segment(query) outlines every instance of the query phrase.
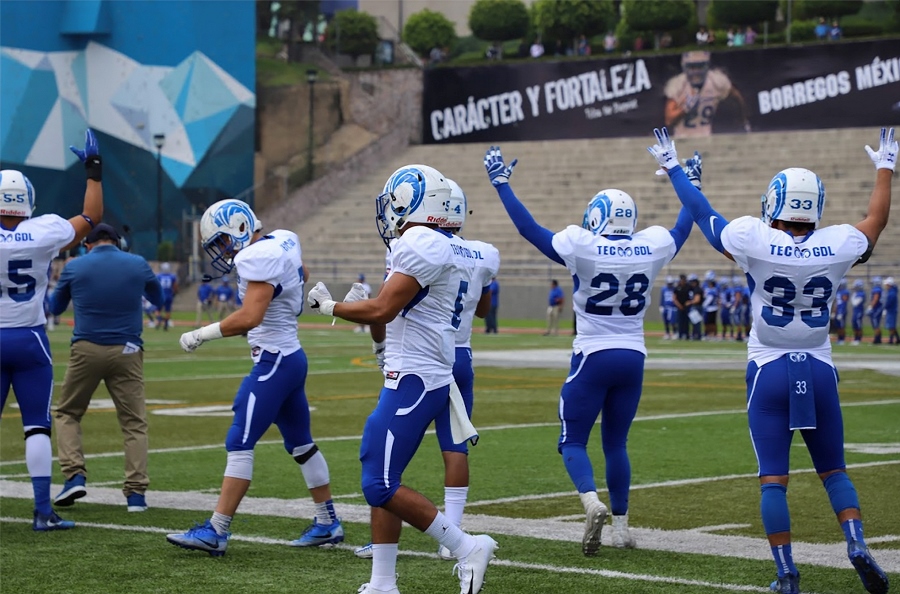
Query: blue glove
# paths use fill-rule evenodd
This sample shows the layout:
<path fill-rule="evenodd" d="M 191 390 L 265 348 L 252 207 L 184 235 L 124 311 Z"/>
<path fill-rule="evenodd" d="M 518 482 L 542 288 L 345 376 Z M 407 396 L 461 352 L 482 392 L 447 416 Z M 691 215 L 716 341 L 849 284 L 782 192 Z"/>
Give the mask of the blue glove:
<path fill-rule="evenodd" d="M 513 160 L 508 166 L 504 163 L 499 147 L 491 146 L 486 153 L 484 160 L 484 164 L 491 182 L 495 186 L 499 186 L 503 184 L 508 184 L 514 168 L 517 163 L 517 159 Z"/>
<path fill-rule="evenodd" d="M 99 182 L 102 180 L 102 164 L 99 152 L 99 146 L 95 135 L 92 130 L 88 128 L 85 133 L 85 140 L 84 151 L 72 146 L 68 148 L 84 163 L 86 171 L 87 178 Z"/>
<path fill-rule="evenodd" d="M 694 156 L 686 160 L 683 169 L 690 183 L 699 190 L 702 190 L 701 178 L 702 170 L 702 164 L 700 152 L 695 151 Z"/>

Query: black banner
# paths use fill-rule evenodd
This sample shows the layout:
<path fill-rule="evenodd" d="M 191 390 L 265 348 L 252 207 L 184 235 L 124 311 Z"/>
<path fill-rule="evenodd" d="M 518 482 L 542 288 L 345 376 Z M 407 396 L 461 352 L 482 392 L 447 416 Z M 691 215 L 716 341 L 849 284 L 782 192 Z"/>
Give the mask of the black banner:
<path fill-rule="evenodd" d="M 481 142 L 634 136 L 646 136 L 652 128 L 667 124 L 676 137 L 699 136 L 727 132 L 900 125 L 900 42 L 892 40 L 828 44 L 803 47 L 714 52 L 693 51 L 677 54 L 650 57 L 505 64 L 458 68 L 434 68 L 426 71 L 423 99 L 424 143 Z"/>

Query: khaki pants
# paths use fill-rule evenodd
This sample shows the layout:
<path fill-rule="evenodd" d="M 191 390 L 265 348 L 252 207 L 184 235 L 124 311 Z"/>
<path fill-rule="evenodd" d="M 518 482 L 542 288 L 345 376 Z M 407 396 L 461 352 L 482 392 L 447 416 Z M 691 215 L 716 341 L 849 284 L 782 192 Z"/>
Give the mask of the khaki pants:
<path fill-rule="evenodd" d="M 548 306 L 547 311 L 547 330 L 546 334 L 558 334 L 559 328 L 559 317 L 561 310 L 561 306 Z"/>
<path fill-rule="evenodd" d="M 86 474 L 85 461 L 82 446 L 81 420 L 100 381 L 104 381 L 116 408 L 118 420 L 124 437 L 125 469 L 125 479 L 123 491 L 126 496 L 132 493 L 144 494 L 149 484 L 147 470 L 148 442 L 143 380 L 143 350 L 124 354 L 125 345 L 99 345 L 81 340 L 72 345 L 70 360 L 55 415 L 55 426 L 59 460 L 62 471 L 67 480 L 78 474 Z"/>
<path fill-rule="evenodd" d="M 195 325 L 200 328 L 204 314 L 206 315 L 210 323 L 214 323 L 214 314 L 213 303 L 212 301 L 202 302 L 198 300 L 196 306 L 196 320 Z"/>

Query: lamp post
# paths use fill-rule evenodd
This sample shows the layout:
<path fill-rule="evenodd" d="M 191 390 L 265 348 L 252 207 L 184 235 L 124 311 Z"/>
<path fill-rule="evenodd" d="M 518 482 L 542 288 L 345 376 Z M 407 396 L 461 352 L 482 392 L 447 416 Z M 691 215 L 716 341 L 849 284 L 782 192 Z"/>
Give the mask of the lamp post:
<path fill-rule="evenodd" d="M 159 246 L 162 242 L 162 228 L 163 224 L 162 207 L 162 180 L 161 151 L 165 142 L 165 135 L 160 133 L 153 136 L 154 143 L 157 150 L 157 179 L 156 183 L 157 201 L 157 245 Z"/>
<path fill-rule="evenodd" d="M 308 138 L 307 173 L 307 183 L 313 180 L 313 166 L 314 130 L 313 126 L 314 110 L 314 85 L 317 81 L 318 73 L 317 69 L 308 69 L 306 73 L 309 90 L 309 115 Z"/>

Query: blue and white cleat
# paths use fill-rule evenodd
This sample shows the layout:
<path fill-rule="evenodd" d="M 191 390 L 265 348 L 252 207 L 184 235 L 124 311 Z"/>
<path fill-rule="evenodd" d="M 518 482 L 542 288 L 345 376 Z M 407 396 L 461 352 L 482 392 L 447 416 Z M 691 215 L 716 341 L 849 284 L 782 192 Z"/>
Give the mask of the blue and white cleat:
<path fill-rule="evenodd" d="M 368 559 L 373 559 L 373 543 L 369 541 L 369 543 L 361 547 L 356 548 L 354 551 L 354 555 L 359 558 Z"/>
<path fill-rule="evenodd" d="M 49 531 L 70 529 L 75 527 L 75 522 L 63 520 L 56 512 L 52 512 L 48 515 L 41 514 L 36 510 L 34 510 L 33 527 L 33 531 Z"/>
<path fill-rule="evenodd" d="M 127 512 L 141 512 L 146 511 L 148 507 L 146 502 L 145 495 L 137 493 L 130 493 L 126 498 Z"/>
<path fill-rule="evenodd" d="M 800 594 L 799 584 L 800 578 L 799 574 L 795 575 L 789 573 L 784 576 L 776 578 L 777 579 L 770 584 L 770 590 L 779 594 Z"/>
<path fill-rule="evenodd" d="M 344 532 L 340 520 L 335 520 L 331 525 L 323 525 L 318 523 L 317 519 L 314 519 L 313 523 L 305 529 L 299 538 L 289 544 L 296 547 L 329 546 L 342 542 L 344 539 Z"/>
<path fill-rule="evenodd" d="M 866 546 L 855 540 L 848 544 L 848 556 L 851 563 L 856 570 L 867 592 L 871 594 L 884 594 L 888 593 L 889 583 L 888 577 L 875 561 L 869 552 Z"/>
<path fill-rule="evenodd" d="M 172 544 L 190 550 L 199 550 L 207 552 L 211 556 L 217 557 L 225 554 L 227 547 L 227 543 L 231 533 L 227 532 L 223 535 L 219 535 L 212 526 L 209 519 L 202 524 L 196 524 L 184 534 L 168 534 L 165 539 Z"/>
<path fill-rule="evenodd" d="M 62 491 L 58 494 L 54 500 L 55 506 L 64 507 L 72 506 L 78 498 L 83 498 L 86 494 L 86 477 L 82 474 L 75 474 L 72 478 L 65 481 Z"/>

